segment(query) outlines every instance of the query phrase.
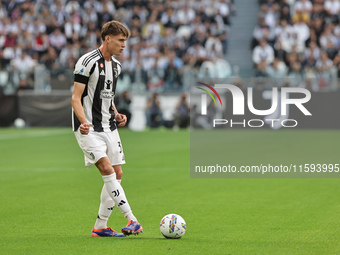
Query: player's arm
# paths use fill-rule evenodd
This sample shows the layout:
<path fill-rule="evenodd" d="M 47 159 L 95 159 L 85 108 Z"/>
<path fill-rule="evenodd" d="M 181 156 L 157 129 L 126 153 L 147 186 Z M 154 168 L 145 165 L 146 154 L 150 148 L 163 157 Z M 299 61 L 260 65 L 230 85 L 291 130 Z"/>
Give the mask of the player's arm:
<path fill-rule="evenodd" d="M 118 127 L 122 127 L 126 125 L 127 119 L 126 115 L 118 113 L 118 112 L 114 103 L 113 101 L 112 103 L 112 109 L 114 110 L 115 114 L 115 118 L 118 123 L 119 121 Z"/>
<path fill-rule="evenodd" d="M 81 98 L 83 93 L 85 89 L 85 84 L 83 84 L 78 82 L 74 82 L 74 87 L 72 95 L 72 105 L 74 112 L 81 124 L 79 128 L 81 133 L 84 134 L 88 134 L 89 132 L 90 125 L 87 121 L 85 115 L 83 107 L 81 103 Z"/>

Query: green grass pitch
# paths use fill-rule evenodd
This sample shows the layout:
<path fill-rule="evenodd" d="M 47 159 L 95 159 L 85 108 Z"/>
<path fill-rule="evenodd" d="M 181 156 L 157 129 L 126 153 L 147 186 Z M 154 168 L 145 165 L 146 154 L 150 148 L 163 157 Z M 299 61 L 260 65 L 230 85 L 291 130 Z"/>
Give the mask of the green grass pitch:
<path fill-rule="evenodd" d="M 235 179 L 198 179 L 190 178 L 190 134 L 188 130 L 178 132 L 159 130 L 153 130 L 144 132 L 120 131 L 127 163 L 124 167 L 123 186 L 133 210 L 145 229 L 142 235 L 123 238 L 92 238 L 90 233 L 96 218 L 99 204 L 99 196 L 102 186 L 102 180 L 96 168 L 86 169 L 83 162 L 83 155 L 70 128 L 32 128 L 23 130 L 7 129 L 0 129 L 0 237 L 0 254 L 300 254 L 340 254 L 340 199 L 340 179 L 280 179 L 276 178 L 260 179 L 243 178 Z M 235 155 L 242 155 L 243 162 L 250 164 L 258 151 L 272 153 L 274 148 L 293 158 L 288 160 L 296 161 L 302 157 L 329 157 L 329 153 L 334 153 L 333 159 L 338 153 L 339 131 L 307 131 L 300 130 L 288 132 L 275 131 L 275 142 L 282 141 L 282 146 L 278 147 L 268 141 L 260 148 L 252 143 L 244 144 L 244 136 L 252 137 L 250 131 L 237 130 L 232 133 L 235 144 Z M 159 230 L 159 223 L 162 217 L 169 213 L 179 213 L 187 222 L 187 232 L 182 239 L 170 240 L 163 238 Z M 109 225 L 118 231 L 126 225 L 126 221 L 116 207 L 109 221 Z M 303 144 L 309 155 L 302 151 L 291 152 L 291 144 L 287 141 L 293 137 L 298 140 L 304 138 Z M 268 136 L 266 131 L 256 132 L 256 139 Z"/>

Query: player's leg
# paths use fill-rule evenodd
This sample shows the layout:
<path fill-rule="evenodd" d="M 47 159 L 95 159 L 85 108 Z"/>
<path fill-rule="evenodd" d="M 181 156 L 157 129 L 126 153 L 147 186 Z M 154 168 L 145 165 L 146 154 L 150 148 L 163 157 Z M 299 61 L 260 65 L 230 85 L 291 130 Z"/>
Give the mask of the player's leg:
<path fill-rule="evenodd" d="M 138 234 L 144 231 L 142 227 L 138 221 L 131 218 L 130 220 L 127 216 L 128 220 L 128 223 L 126 227 L 122 228 L 122 232 L 126 235 L 134 234 Z M 114 165 L 114 171 L 117 173 L 121 173 L 121 175 L 117 175 L 119 176 L 122 176 L 122 168 L 121 165 Z M 120 181 L 119 183 L 121 183 Z"/>
<path fill-rule="evenodd" d="M 97 162 L 97 160 L 102 158 L 106 156 L 106 145 L 105 138 L 102 133 L 95 132 L 91 132 L 87 135 L 81 135 L 78 129 L 75 134 L 77 141 L 81 149 L 83 150 L 85 158 L 85 166 L 90 167 Z M 106 227 L 107 220 L 103 222 L 98 221 L 92 230 L 91 235 L 94 236 L 100 236 L 123 237 L 126 235 L 119 233 L 112 229 Z M 101 198 L 102 204 L 104 209 L 104 204 L 106 204 L 108 208 L 113 206 L 112 199 L 107 192 L 105 188 L 103 193 L 102 191 Z M 109 216 L 108 211 L 100 210 L 102 217 Z"/>
<path fill-rule="evenodd" d="M 107 222 L 112 212 L 115 205 L 115 203 L 111 197 L 110 196 L 105 187 L 105 185 L 103 185 L 103 186 L 100 197 L 100 204 L 97 219 L 94 226 L 95 229 L 100 229 L 107 228 Z M 118 168 L 116 172 L 116 177 L 118 182 L 121 183 L 122 175 L 122 170 L 119 171 Z"/>
<path fill-rule="evenodd" d="M 130 206 L 125 195 L 125 193 L 121 185 L 117 180 L 115 171 L 120 172 L 122 167 L 119 165 L 112 166 L 110 161 L 106 156 L 97 161 L 96 165 L 102 175 L 102 176 L 106 190 L 115 203 L 119 209 L 129 221 L 127 227 L 122 229 L 123 233 L 127 235 L 132 234 L 137 234 L 143 231 L 142 227 L 138 222 L 136 218 L 133 214 Z"/>

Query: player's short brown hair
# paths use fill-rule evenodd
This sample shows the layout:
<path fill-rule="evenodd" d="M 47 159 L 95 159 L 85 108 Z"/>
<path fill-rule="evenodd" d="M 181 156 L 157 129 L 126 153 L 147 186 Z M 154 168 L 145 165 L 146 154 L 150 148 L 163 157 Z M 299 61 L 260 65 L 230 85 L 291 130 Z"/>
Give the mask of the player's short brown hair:
<path fill-rule="evenodd" d="M 128 38 L 130 36 L 130 32 L 128 28 L 126 28 L 122 23 L 113 20 L 104 24 L 101 31 L 101 37 L 104 42 L 106 36 L 109 35 L 117 35 L 122 34 L 126 37 Z"/>

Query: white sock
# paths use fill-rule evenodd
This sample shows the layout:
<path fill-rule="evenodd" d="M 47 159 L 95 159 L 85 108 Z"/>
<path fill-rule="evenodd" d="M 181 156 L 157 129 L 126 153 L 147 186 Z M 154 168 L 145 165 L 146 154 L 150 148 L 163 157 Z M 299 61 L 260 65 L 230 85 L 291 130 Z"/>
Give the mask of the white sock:
<path fill-rule="evenodd" d="M 100 198 L 100 203 L 97 220 L 96 221 L 94 227 L 96 229 L 100 229 L 107 228 L 107 222 L 112 212 L 115 205 L 115 203 L 110 196 L 106 190 L 105 185 L 103 185 Z M 121 183 L 121 180 L 116 180 L 120 183 Z"/>
<path fill-rule="evenodd" d="M 135 221 L 137 220 L 135 216 L 133 214 L 129 204 L 126 198 L 125 193 L 121 185 L 116 179 L 116 175 L 114 172 L 113 174 L 104 176 L 102 176 L 104 182 L 104 186 L 106 190 L 117 206 L 118 208 L 124 215 L 128 220 L 128 221 L 132 220 Z"/>

